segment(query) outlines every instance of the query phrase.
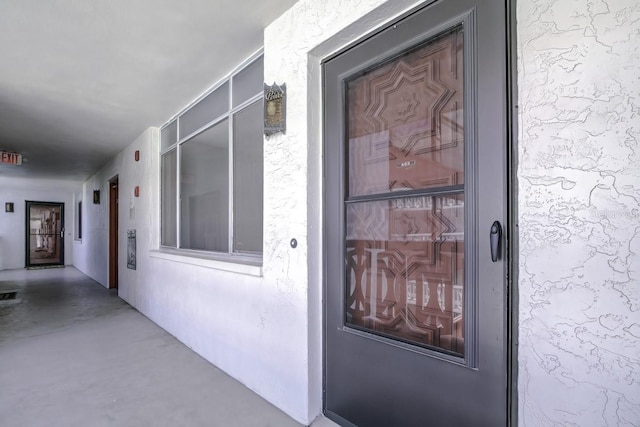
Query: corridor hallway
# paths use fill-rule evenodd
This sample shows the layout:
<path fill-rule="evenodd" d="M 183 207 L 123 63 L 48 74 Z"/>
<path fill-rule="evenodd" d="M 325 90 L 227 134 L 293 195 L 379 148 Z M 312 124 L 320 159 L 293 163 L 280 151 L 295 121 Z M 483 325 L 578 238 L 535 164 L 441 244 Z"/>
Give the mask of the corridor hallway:
<path fill-rule="evenodd" d="M 199 356 L 119 298 L 115 290 L 107 290 L 74 268 L 69 267 L 57 269 L 0 271 L 0 292 L 17 291 L 17 300 L 0 302 L 0 425 L 4 427 L 55 426 L 241 426 L 301 426 L 297 422 Z M 325 420 L 313 425 L 324 425 Z"/>

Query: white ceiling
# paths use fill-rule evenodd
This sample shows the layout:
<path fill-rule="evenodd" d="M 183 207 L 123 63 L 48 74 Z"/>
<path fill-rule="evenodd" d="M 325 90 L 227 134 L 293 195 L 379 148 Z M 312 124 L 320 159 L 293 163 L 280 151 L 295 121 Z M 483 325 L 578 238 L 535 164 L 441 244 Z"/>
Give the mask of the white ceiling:
<path fill-rule="evenodd" d="M 0 177 L 17 176 L 85 180 L 148 127 L 161 125 L 202 92 L 226 74 L 241 61 L 263 45 L 263 28 L 294 4 L 296 0 L 55 0 L 1 0 L 0 5 L 0 149 L 21 153 L 28 160 L 21 166 L 0 164 Z"/>

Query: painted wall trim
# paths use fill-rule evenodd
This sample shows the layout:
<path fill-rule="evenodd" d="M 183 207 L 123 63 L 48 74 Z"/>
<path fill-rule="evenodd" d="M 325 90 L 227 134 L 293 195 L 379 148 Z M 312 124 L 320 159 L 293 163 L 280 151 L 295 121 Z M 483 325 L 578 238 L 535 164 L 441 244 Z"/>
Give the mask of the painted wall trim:
<path fill-rule="evenodd" d="M 149 252 L 150 257 L 179 263 L 192 265 L 207 268 L 231 272 L 258 277 L 262 277 L 262 266 L 232 262 L 223 261 L 209 258 L 205 256 L 199 256 L 191 254 L 187 255 L 165 251 L 153 250 Z"/>

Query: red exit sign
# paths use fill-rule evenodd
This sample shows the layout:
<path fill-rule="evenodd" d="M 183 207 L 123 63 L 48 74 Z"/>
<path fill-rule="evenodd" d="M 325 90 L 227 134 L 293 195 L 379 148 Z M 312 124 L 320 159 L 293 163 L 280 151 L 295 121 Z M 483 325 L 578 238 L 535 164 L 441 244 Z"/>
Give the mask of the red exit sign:
<path fill-rule="evenodd" d="M 3 163 L 17 165 L 21 165 L 22 163 L 22 156 L 18 153 L 9 152 L 5 151 L 0 151 L 0 163 Z"/>

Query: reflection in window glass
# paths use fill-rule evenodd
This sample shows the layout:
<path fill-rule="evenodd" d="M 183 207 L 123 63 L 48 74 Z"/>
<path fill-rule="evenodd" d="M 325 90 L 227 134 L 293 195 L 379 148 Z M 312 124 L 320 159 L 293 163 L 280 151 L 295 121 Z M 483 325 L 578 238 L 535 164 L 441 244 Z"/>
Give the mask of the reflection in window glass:
<path fill-rule="evenodd" d="M 262 252 L 263 189 L 262 183 L 263 169 L 263 146 L 262 101 L 255 103 L 234 115 L 234 250 L 238 252 Z"/>
<path fill-rule="evenodd" d="M 460 355 L 464 355 L 464 194 L 441 197 L 422 196 L 370 202 L 353 203 L 347 206 L 347 235 L 346 242 L 347 288 L 349 292 L 345 303 L 347 324 L 353 327 L 370 331 L 419 345 L 437 347 Z"/>
<path fill-rule="evenodd" d="M 264 72 L 263 61 L 263 57 L 260 57 L 233 77 L 233 92 L 232 96 L 233 100 L 233 106 L 235 107 L 247 100 L 263 91 L 263 76 Z"/>
<path fill-rule="evenodd" d="M 463 38 L 462 27 L 458 26 L 389 61 L 385 61 L 348 82 L 347 91 L 348 138 L 346 232 L 347 293 L 345 303 L 346 325 L 416 345 L 433 348 L 463 357 L 465 348 L 464 191 L 464 131 Z M 411 196 L 400 196 L 402 190 L 412 190 Z M 433 190 L 439 190 L 440 195 L 433 196 Z"/>
<path fill-rule="evenodd" d="M 167 126 L 161 130 L 161 152 L 167 149 L 177 142 L 177 121 L 175 120 Z"/>
<path fill-rule="evenodd" d="M 204 98 L 179 117 L 180 126 L 179 127 L 180 139 L 185 138 L 227 112 L 229 108 L 229 83 L 226 82 Z"/>
<path fill-rule="evenodd" d="M 229 170 L 229 158 L 228 120 L 224 120 L 181 145 L 180 171 L 181 169 L 180 184 L 181 199 L 180 208 L 181 222 L 180 247 L 190 249 L 223 252 L 228 252 Z"/>
<path fill-rule="evenodd" d="M 177 156 L 176 149 L 174 149 L 163 155 L 161 159 L 161 245 L 175 247 L 177 243 L 176 211 L 177 189 L 176 183 L 177 175 Z"/>

